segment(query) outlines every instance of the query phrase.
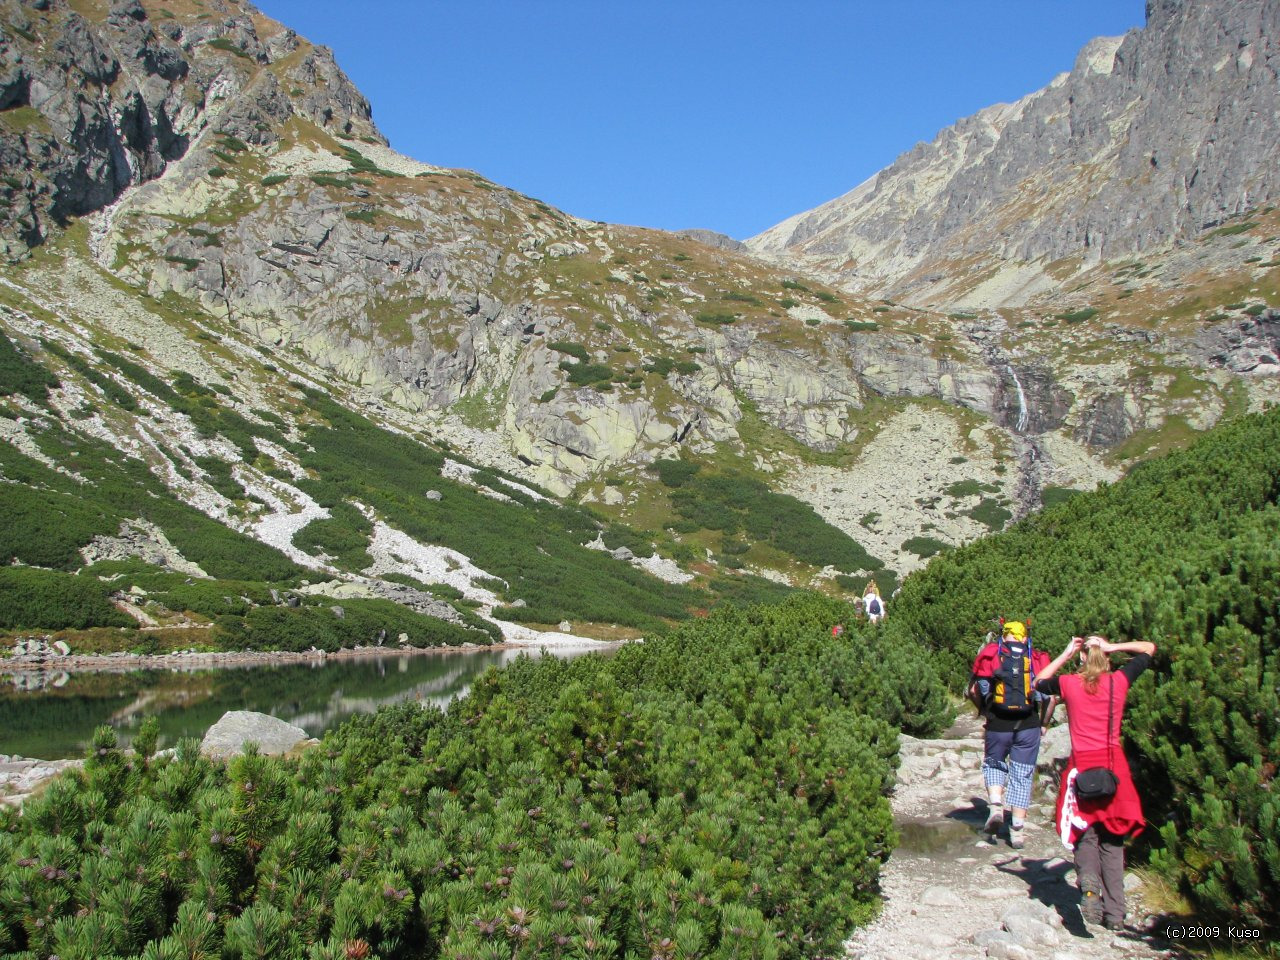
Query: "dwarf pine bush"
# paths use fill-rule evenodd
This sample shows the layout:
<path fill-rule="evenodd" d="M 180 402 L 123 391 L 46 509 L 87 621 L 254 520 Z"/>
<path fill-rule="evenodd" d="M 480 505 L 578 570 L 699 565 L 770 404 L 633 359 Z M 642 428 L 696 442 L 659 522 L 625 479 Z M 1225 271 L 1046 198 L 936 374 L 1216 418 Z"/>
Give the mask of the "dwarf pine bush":
<path fill-rule="evenodd" d="M 406 703 L 350 722 L 295 761 L 248 754 L 225 763 L 203 757 L 192 739 L 163 759 L 121 753 L 109 728 L 96 735 L 87 765 L 29 801 L 25 816 L 0 811 L 0 956 L 198 957 L 349 958 L 698 956 L 711 958 L 796 957 L 835 953 L 850 928 L 872 916 L 879 867 L 895 840 L 886 793 L 894 775 L 898 727 L 930 733 L 948 718 L 944 691 L 922 650 L 909 641 L 875 649 L 855 628 L 833 639 L 830 626 L 853 618 L 849 606 L 809 594 L 776 606 L 725 610 L 607 658 L 520 660 L 504 671 L 490 671 L 446 713 Z"/>
<path fill-rule="evenodd" d="M 1150 825 L 1138 847 L 1190 896 L 1203 913 L 1276 933 L 1280 928 L 1280 852 L 1276 839 L 1280 804 L 1275 795 L 1275 776 L 1280 754 L 1280 594 L 1280 410 L 1223 425 L 1186 451 L 1140 465 L 1118 484 L 1075 496 L 999 535 L 937 557 L 926 571 L 906 580 L 889 625 L 928 639 L 951 683 L 958 689 L 983 635 L 996 615 L 1033 617 L 1035 643 L 1054 653 L 1073 635 L 1095 632 L 1115 638 L 1148 638 L 1160 645 L 1154 675 L 1133 687 L 1126 722 L 1127 746 Z"/>

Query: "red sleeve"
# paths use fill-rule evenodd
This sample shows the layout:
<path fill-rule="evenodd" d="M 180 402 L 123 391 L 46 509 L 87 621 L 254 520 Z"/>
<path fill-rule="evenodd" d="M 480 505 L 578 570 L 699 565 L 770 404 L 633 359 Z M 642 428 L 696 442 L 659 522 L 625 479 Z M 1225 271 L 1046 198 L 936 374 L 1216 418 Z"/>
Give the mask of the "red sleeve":
<path fill-rule="evenodd" d="M 1037 649 L 1033 649 L 1032 664 L 1032 668 L 1034 673 L 1038 674 L 1048 667 L 1052 660 L 1047 652 Z"/>
<path fill-rule="evenodd" d="M 983 647 L 975 659 L 972 670 L 973 676 L 988 677 L 994 673 L 997 665 L 996 651 L 998 646 L 994 643 L 989 643 Z"/>

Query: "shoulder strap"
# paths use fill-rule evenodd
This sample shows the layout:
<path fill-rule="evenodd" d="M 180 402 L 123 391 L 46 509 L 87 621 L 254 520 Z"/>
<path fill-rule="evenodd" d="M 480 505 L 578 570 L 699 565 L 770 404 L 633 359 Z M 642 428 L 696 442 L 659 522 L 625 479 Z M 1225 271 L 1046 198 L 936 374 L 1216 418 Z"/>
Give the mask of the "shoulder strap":
<path fill-rule="evenodd" d="M 1108 768 L 1114 771 L 1112 739 L 1111 737 L 1113 716 L 1114 716 L 1114 673 L 1109 672 L 1108 703 L 1108 721 L 1107 725 L 1106 738 L 1108 754 Z"/>

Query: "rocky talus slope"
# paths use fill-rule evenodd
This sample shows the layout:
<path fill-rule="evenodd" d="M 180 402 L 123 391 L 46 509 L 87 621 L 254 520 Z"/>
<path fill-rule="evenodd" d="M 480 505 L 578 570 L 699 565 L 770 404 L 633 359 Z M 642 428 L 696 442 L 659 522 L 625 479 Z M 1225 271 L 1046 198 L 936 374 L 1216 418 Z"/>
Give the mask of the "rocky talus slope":
<path fill-rule="evenodd" d="M 1028 960 L 1036 956 L 1059 960 L 1140 960 L 1183 955 L 1153 932 L 1138 875 L 1130 873 L 1126 880 L 1130 930 L 1115 933 L 1083 923 L 1071 856 L 1052 832 L 1054 764 L 1070 751 L 1065 726 L 1055 727 L 1042 750 L 1034 805 L 1028 816 L 1026 847 L 1012 851 L 1003 835 L 991 843 L 980 832 L 987 815 L 981 770 L 982 736 L 980 721 L 967 715 L 940 740 L 901 739 L 902 760 L 892 803 L 903 842 L 883 868 L 881 883 L 885 899 L 882 915 L 847 941 L 845 955 L 856 960 L 984 960 Z"/>
<path fill-rule="evenodd" d="M 751 249 L 820 267 L 849 287 L 915 303 L 1017 304 L 1040 301 L 1078 282 L 1077 274 L 1106 263 L 1166 250 L 1240 215 L 1273 203 L 1280 188 L 1271 148 L 1280 135 L 1280 47 L 1280 2 L 1265 0 L 1149 0 L 1146 27 L 1119 38 L 1099 38 L 1082 50 L 1073 70 L 1017 102 L 990 107 L 942 131 L 932 143 L 922 143 L 846 195 L 791 218 L 748 241 Z"/>

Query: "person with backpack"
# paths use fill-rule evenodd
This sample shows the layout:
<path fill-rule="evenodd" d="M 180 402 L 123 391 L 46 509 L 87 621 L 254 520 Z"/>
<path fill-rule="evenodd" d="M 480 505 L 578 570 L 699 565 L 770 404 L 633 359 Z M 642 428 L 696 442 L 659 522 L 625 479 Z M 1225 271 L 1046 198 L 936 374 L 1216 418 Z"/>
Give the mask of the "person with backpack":
<path fill-rule="evenodd" d="M 1035 688 L 1047 695 L 1061 696 L 1067 708 L 1072 752 L 1061 782 L 1055 820 L 1065 846 L 1075 851 L 1077 879 L 1082 896 L 1081 911 L 1085 921 L 1115 930 L 1122 929 L 1126 910 L 1124 884 L 1124 837 L 1138 835 L 1146 825 L 1120 737 L 1126 698 L 1131 685 L 1150 665 L 1156 650 L 1154 642 L 1138 640 L 1113 644 L 1097 634 L 1087 638 L 1073 637 L 1067 647 L 1038 675 Z M 1079 654 L 1083 661 L 1078 674 L 1055 676 L 1071 657 Z M 1129 652 L 1135 655 L 1117 671 L 1112 672 L 1109 655 L 1116 652 Z"/>
<path fill-rule="evenodd" d="M 1039 696 L 1034 687 L 1035 678 L 1049 665 L 1049 655 L 1034 649 L 1025 624 L 1019 621 L 1002 623 L 1001 636 L 982 647 L 973 663 L 969 694 L 985 717 L 983 776 L 990 811 L 983 831 L 994 839 L 1006 822 L 1005 806 L 1009 808 L 1009 843 L 1012 848 L 1021 849 L 1025 844 L 1024 830 L 1042 734 L 1047 731 L 1057 699 Z"/>
<path fill-rule="evenodd" d="M 878 585 L 873 580 L 868 582 L 863 598 L 863 608 L 871 624 L 876 624 L 885 616 L 885 605 L 879 591 Z"/>

